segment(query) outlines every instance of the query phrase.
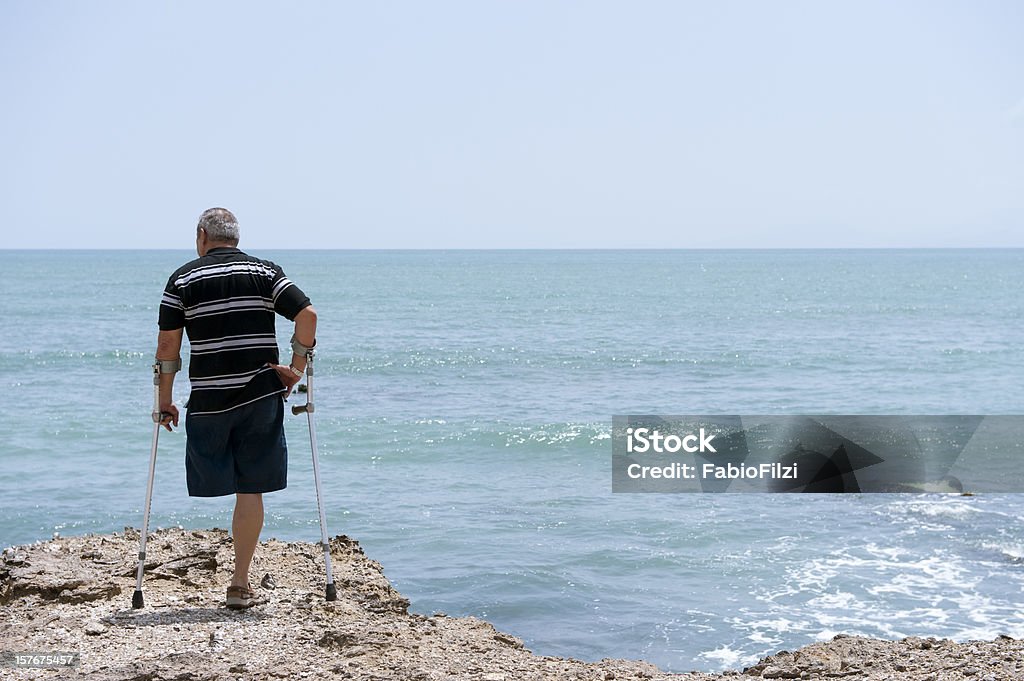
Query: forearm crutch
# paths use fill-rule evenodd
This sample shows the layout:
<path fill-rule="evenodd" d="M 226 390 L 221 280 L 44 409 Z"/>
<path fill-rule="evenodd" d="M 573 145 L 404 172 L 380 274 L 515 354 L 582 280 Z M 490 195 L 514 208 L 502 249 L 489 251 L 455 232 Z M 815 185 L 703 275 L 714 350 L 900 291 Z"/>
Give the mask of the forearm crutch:
<path fill-rule="evenodd" d="M 136 580 L 136 588 L 133 594 L 132 605 L 133 609 L 140 609 L 144 607 L 144 599 L 142 589 L 147 537 L 155 470 L 159 434 L 162 419 L 172 415 L 160 411 L 159 396 L 161 365 L 159 361 L 153 364 L 154 404 L 151 416 L 154 423 L 146 494 L 143 521 L 140 539 Z"/>
<path fill-rule="evenodd" d="M 330 550 L 322 492 L 318 458 L 318 450 L 315 425 L 314 420 L 313 363 L 315 351 L 310 347 L 306 353 L 307 399 L 306 404 L 292 406 L 291 410 L 294 416 L 306 412 L 310 438 L 314 478 L 321 535 L 321 545 L 324 555 L 326 575 L 326 601 L 333 601 L 337 599 L 337 595 L 332 573 Z"/>

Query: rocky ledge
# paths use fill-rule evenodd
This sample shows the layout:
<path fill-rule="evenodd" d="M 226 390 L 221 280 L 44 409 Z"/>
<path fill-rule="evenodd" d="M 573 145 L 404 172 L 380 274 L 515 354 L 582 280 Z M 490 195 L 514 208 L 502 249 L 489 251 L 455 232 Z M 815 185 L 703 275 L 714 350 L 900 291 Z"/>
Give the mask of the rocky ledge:
<path fill-rule="evenodd" d="M 76 678 L 145 681 L 210 681 L 224 679 L 346 679 L 421 681 L 444 679 L 507 681 L 542 679 L 675 679 L 681 681 L 710 681 L 714 679 L 884 679 L 1000 681 L 1024 679 L 1024 642 L 1003 637 L 994 641 L 958 643 L 943 640 L 910 638 L 892 642 L 844 635 L 791 652 L 781 651 L 744 670 L 710 673 L 667 674 L 644 662 L 606 659 L 596 663 L 532 655 L 518 639 L 477 618 L 409 614 L 407 599 L 392 588 L 378 563 L 368 558 L 354 540 L 341 535 L 330 541 L 339 599 L 331 603 L 323 599 L 322 557 L 316 544 L 270 540 L 259 545 L 252 574 L 262 577 L 261 604 L 243 612 L 222 607 L 232 559 L 231 539 L 225 531 L 168 529 L 153 533 L 148 541 L 144 609 L 131 609 L 138 531 L 127 529 L 122 533 L 63 538 L 4 550 L 0 568 L 0 634 L 6 666 L 0 666 L 0 679 Z M 73 668 L 18 668 L 10 666 L 12 653 L 80 652 L 80 664 Z"/>

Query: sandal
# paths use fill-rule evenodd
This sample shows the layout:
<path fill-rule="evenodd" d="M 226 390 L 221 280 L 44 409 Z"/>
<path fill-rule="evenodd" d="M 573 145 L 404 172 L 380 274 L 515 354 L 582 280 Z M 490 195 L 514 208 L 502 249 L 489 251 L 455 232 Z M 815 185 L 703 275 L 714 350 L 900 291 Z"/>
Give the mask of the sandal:
<path fill-rule="evenodd" d="M 256 597 L 250 586 L 243 587 L 239 586 L 231 586 L 227 588 L 226 602 L 226 606 L 231 609 L 245 609 L 251 607 L 257 603 Z"/>

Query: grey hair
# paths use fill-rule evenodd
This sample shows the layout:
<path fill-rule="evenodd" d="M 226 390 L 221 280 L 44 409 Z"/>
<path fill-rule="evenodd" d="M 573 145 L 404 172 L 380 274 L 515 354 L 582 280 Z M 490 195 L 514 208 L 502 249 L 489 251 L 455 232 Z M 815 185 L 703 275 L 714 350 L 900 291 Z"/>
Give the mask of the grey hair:
<path fill-rule="evenodd" d="M 239 226 L 236 218 L 230 211 L 224 208 L 216 207 L 204 211 L 200 217 L 197 227 L 204 230 L 211 241 L 237 244 L 239 240 Z"/>

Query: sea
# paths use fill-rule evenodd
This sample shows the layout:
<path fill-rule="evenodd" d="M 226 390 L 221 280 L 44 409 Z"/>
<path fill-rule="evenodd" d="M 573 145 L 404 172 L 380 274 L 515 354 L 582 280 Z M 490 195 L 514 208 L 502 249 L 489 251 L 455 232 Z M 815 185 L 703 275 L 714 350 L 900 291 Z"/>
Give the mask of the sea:
<path fill-rule="evenodd" d="M 963 640 L 1024 635 L 1024 496 L 1016 494 L 613 494 L 610 433 L 614 414 L 1024 414 L 1024 250 L 965 250 L 760 250 L 250 251 L 275 261 L 310 296 L 319 314 L 315 415 L 329 532 L 356 538 L 418 612 L 477 616 L 518 637 L 536 654 L 582 658 L 644 658 L 669 671 L 737 669 L 770 653 L 849 633 L 877 637 L 932 636 Z M 152 364 L 159 298 L 169 273 L 195 255 L 181 250 L 0 251 L 0 546 L 141 526 L 152 431 Z M 306 419 L 288 415 L 289 486 L 267 497 L 265 538 L 318 541 L 319 532 Z M 231 499 L 189 499 L 185 489 L 183 431 L 160 434 L 151 526 L 230 527 Z M 189 394 L 184 372 L 175 385 L 179 405 Z M 279 344 L 286 348 L 292 325 L 280 319 Z"/>

